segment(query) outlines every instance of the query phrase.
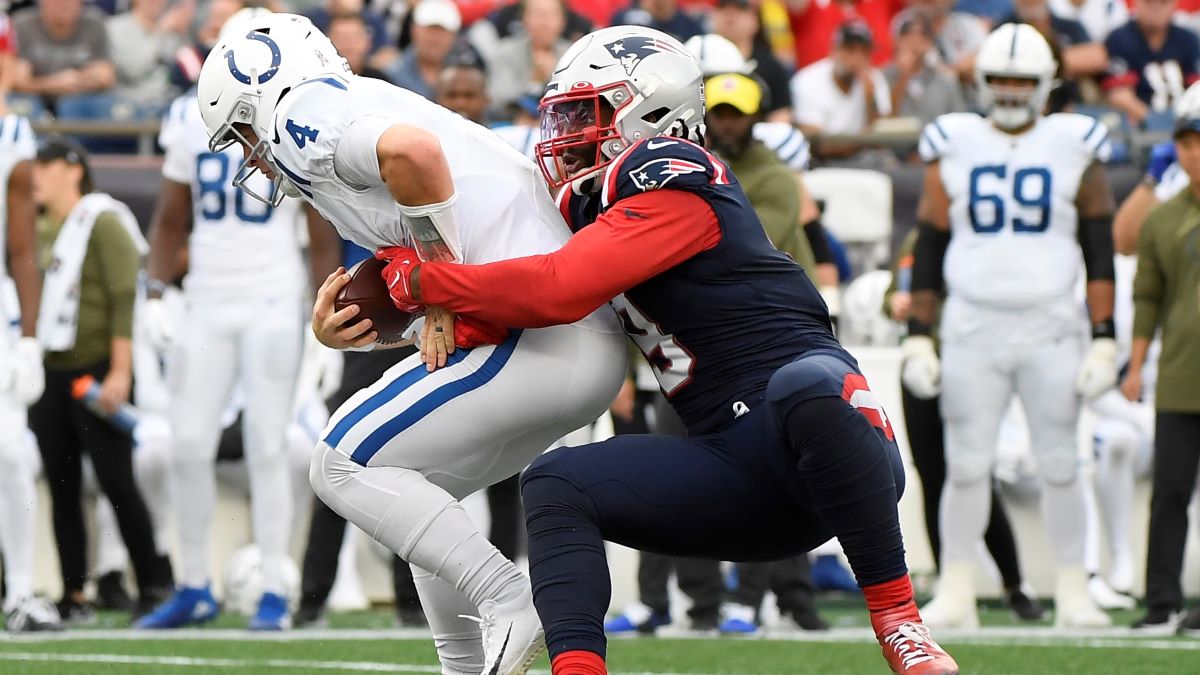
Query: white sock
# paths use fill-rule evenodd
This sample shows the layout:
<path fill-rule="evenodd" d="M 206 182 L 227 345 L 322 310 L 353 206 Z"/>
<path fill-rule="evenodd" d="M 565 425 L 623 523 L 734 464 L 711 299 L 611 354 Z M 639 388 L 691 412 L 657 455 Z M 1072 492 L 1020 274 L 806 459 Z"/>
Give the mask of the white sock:
<path fill-rule="evenodd" d="M 175 498 L 181 567 L 178 582 L 184 586 L 198 588 L 207 586 L 209 582 L 209 537 L 216 504 L 216 480 L 213 459 L 191 459 L 178 456 L 175 463 Z"/>
<path fill-rule="evenodd" d="M 985 477 L 981 481 L 957 482 L 948 479 L 944 487 L 940 509 L 940 523 L 942 547 L 942 565 L 957 564 L 975 564 L 978 559 L 978 546 L 986 529 L 991 507 L 991 492 L 989 480 Z"/>
<path fill-rule="evenodd" d="M 1052 544 L 1058 566 L 1083 566 L 1086 523 L 1086 506 L 1083 481 L 1077 476 L 1067 483 L 1052 483 L 1046 480 L 1042 480 L 1041 510 Z"/>
<path fill-rule="evenodd" d="M 1110 580 L 1114 588 L 1126 593 L 1132 588 L 1134 568 L 1132 553 L 1130 526 L 1130 516 L 1135 488 L 1135 476 L 1136 438 L 1112 437 L 1105 439 L 1105 447 L 1098 448 L 1099 452 L 1095 482 L 1099 511 L 1105 528 L 1110 556 Z"/>
<path fill-rule="evenodd" d="M 253 453 L 247 453 L 247 469 L 250 481 L 251 514 L 255 541 L 261 551 L 262 559 L 263 591 L 283 595 L 284 589 L 282 575 L 283 566 L 288 554 L 287 549 L 292 520 L 291 478 L 288 472 L 288 463 L 281 440 L 269 455 L 260 457 Z"/>
<path fill-rule="evenodd" d="M 477 529 L 456 499 L 416 471 L 397 467 L 363 467 L 323 443 L 318 443 L 310 477 L 314 490 L 328 506 L 411 564 L 433 573 L 462 593 L 475 606 L 488 599 L 501 603 L 516 599 L 528 590 L 528 580 Z"/>
<path fill-rule="evenodd" d="M 475 675 L 484 668 L 484 656 L 480 623 L 461 617 L 478 615 L 478 609 L 460 592 L 438 577 L 416 566 L 411 566 L 414 582 L 433 636 L 441 665 L 443 675 Z"/>
<path fill-rule="evenodd" d="M 4 567 L 7 598 L 4 607 L 6 611 L 18 601 L 33 594 L 35 543 L 35 523 L 38 505 L 35 483 L 35 468 L 29 458 L 18 433 L 8 428 L 5 432 L 13 437 L 0 444 L 0 548 L 4 553 Z"/>

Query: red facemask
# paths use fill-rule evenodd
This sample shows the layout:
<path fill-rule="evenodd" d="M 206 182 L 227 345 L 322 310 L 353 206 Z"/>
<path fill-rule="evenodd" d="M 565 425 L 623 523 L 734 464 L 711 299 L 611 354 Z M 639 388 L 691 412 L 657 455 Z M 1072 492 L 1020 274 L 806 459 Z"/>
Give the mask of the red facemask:
<path fill-rule="evenodd" d="M 617 115 L 601 94 L 613 89 L 626 87 L 625 83 L 617 83 L 600 90 L 581 82 L 569 91 L 544 98 L 539 108 L 542 140 L 535 146 L 540 167 L 551 189 L 559 189 L 582 174 L 601 170 L 612 161 L 604 155 L 602 149 L 605 143 L 616 140 L 624 147 L 625 143 L 612 121 Z M 633 97 L 626 96 L 622 108 Z"/>

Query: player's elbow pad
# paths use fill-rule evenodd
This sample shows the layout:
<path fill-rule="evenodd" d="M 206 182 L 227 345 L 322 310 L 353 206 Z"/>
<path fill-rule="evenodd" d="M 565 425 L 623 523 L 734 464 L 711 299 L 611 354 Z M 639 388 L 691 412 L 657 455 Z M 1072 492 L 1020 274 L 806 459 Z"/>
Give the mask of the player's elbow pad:
<path fill-rule="evenodd" d="M 940 293 L 944 285 L 943 268 L 944 259 L 950 240 L 950 233 L 927 223 L 920 223 L 917 238 L 914 248 L 914 263 L 912 271 L 912 291 L 934 291 Z"/>
<path fill-rule="evenodd" d="M 833 255 L 826 235 L 825 228 L 818 218 L 808 222 L 803 227 L 804 232 L 814 256 L 814 259 L 817 264 L 829 264 L 834 263 Z"/>
<path fill-rule="evenodd" d="M 1112 235 L 1112 216 L 1081 218 L 1077 232 L 1078 239 L 1083 255 L 1087 281 L 1111 281 L 1115 280 L 1114 257 L 1114 247 Z"/>

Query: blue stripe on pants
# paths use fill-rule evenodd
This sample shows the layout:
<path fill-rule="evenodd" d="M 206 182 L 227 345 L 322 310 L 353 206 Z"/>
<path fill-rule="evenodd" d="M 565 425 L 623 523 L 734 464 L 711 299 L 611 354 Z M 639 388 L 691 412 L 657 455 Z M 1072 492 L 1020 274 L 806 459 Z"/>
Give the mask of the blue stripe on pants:
<path fill-rule="evenodd" d="M 491 381 L 508 361 L 515 350 L 521 331 L 512 331 L 507 339 L 495 348 L 479 368 L 462 378 L 445 383 L 423 397 L 368 435 L 351 454 L 351 460 L 365 467 L 372 457 L 389 441 L 402 433 L 442 405 Z M 429 374 L 422 363 L 404 374 L 345 416 L 326 437 L 325 442 L 333 447 L 340 442 L 353 426 Z M 447 367 L 461 362 L 471 350 L 458 349 L 448 357 Z"/>

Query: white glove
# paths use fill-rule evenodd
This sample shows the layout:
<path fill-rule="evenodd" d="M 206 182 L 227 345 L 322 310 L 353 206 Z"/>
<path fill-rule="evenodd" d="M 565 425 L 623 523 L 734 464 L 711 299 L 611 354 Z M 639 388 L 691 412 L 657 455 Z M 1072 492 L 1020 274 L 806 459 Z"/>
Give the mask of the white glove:
<path fill-rule="evenodd" d="M 160 352 L 166 351 L 173 343 L 175 336 L 175 327 L 169 309 L 161 298 L 146 299 L 141 308 L 141 319 L 146 336 L 154 349 Z"/>
<path fill-rule="evenodd" d="M 1099 338 L 1093 339 L 1090 347 L 1082 362 L 1076 383 L 1076 390 L 1088 400 L 1094 399 L 1113 387 L 1117 384 L 1118 369 L 1117 364 L 1117 345 L 1115 340 L 1111 338 Z"/>
<path fill-rule="evenodd" d="M 932 338 L 923 334 L 906 337 L 902 342 L 903 362 L 901 378 L 904 385 L 918 398 L 929 399 L 936 397 L 940 392 L 940 363 Z"/>
<path fill-rule="evenodd" d="M 41 345 L 37 339 L 32 337 L 22 337 L 17 342 L 13 351 L 11 389 L 15 398 L 20 404 L 28 406 L 36 402 L 42 395 L 45 383 L 43 360 L 43 351 Z"/>

